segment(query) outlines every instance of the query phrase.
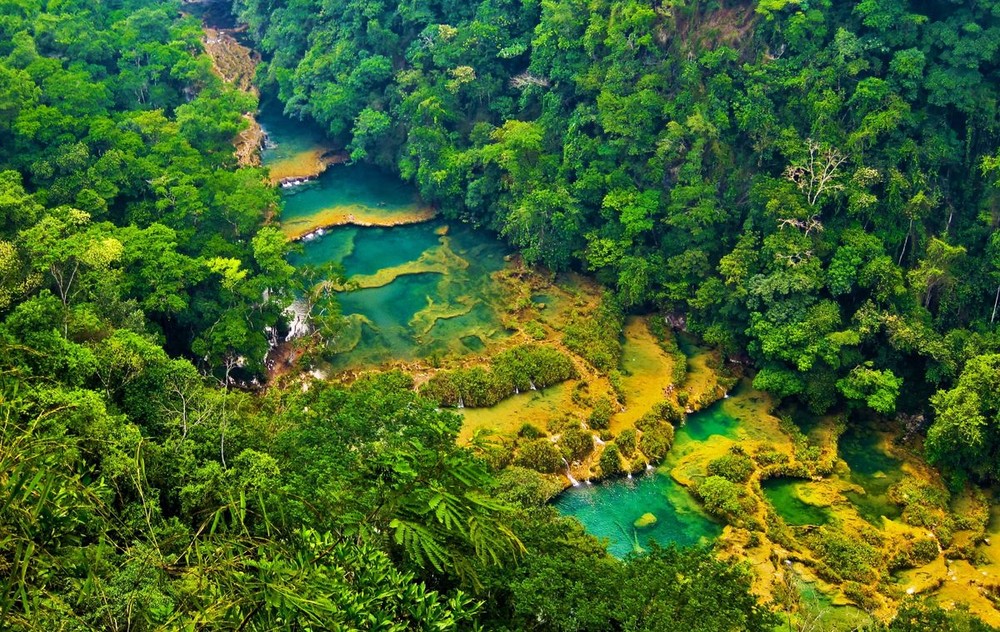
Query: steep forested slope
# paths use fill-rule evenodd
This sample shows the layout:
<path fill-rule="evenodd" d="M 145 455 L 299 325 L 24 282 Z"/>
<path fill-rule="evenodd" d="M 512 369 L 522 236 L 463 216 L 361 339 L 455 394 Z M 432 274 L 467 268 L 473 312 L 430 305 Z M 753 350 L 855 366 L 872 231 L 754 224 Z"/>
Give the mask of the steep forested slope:
<path fill-rule="evenodd" d="M 750 595 L 747 570 L 716 562 L 706 551 L 662 551 L 636 565 L 616 561 L 578 527 L 539 505 L 555 490 L 529 474 L 511 501 L 480 458 L 455 442 L 460 419 L 415 396 L 409 377 L 391 373 L 358 382 L 350 389 L 332 385 L 256 394 L 233 388 L 236 368 L 246 377 L 257 370 L 267 345 L 264 326 L 275 325 L 295 283 L 284 236 L 264 223 L 278 210 L 278 197 L 260 169 L 237 169 L 231 143 L 257 102 L 219 81 L 203 51 L 201 26 L 172 1 L 132 0 L 97 2 L 0 2 L 0 626 L 5 630 L 75 630 L 476 629 L 487 620 L 490 628 L 606 629 L 609 624 L 662 630 L 666 620 L 705 618 L 687 605 L 695 596 L 717 602 L 716 616 L 762 630 L 774 617 Z M 679 571 L 700 579 L 673 590 L 658 612 L 645 612 L 642 599 L 623 609 L 618 602 L 659 588 Z M 575 565 L 580 589 L 572 596 L 549 579 Z"/>
<path fill-rule="evenodd" d="M 279 95 L 289 114 L 315 118 L 352 150 L 352 156 L 396 169 L 447 214 L 493 227 L 522 249 L 525 258 L 557 269 L 583 267 L 614 287 L 623 306 L 683 312 L 693 330 L 735 354 L 747 352 L 760 369 L 754 384 L 783 397 L 796 396 L 818 413 L 844 403 L 884 414 L 932 412 L 927 400 L 936 390 L 973 382 L 972 372 L 1000 349 L 996 332 L 1000 274 L 997 105 L 1000 5 L 988 1 L 726 2 L 555 1 L 407 2 L 235 0 L 235 6 L 268 57 L 259 78 Z M 930 432 L 929 453 L 939 463 L 965 466 L 987 476 L 995 464 L 998 429 L 994 396 L 964 397 L 965 390 L 933 399 L 940 421 Z"/>
<path fill-rule="evenodd" d="M 525 469 L 489 470 L 489 444 L 455 445 L 460 420 L 414 394 L 410 378 L 393 372 L 360 380 L 350 388 L 328 384 L 256 394 L 233 388 L 233 372 L 254 373 L 268 344 L 263 327 L 276 324 L 296 284 L 284 237 L 266 223 L 280 205 L 262 170 L 237 168 L 231 143 L 256 101 L 220 82 L 203 51 L 201 27 L 175 1 L 0 1 L 0 627 L 13 630 L 318 629 L 664 630 L 771 629 L 777 618 L 751 594 L 747 565 L 719 562 L 707 550 L 661 550 L 624 562 L 608 556 L 601 544 L 543 504 L 559 485 Z M 995 474 L 997 352 L 990 300 L 998 281 L 994 230 L 996 17 L 988 3 L 762 3 L 496 2 L 240 2 L 236 4 L 269 58 L 260 78 L 295 113 L 314 117 L 348 145 L 355 158 L 397 168 L 448 214 L 497 227 L 533 260 L 557 268 L 579 265 L 615 287 L 625 308 L 685 311 L 697 332 L 735 353 L 746 347 L 761 367 L 758 384 L 823 409 L 844 398 L 882 412 L 925 409 L 928 397 L 939 413 L 929 436 L 932 455 L 986 478 Z M 965 615 L 907 605 L 894 629 L 977 628 Z"/>

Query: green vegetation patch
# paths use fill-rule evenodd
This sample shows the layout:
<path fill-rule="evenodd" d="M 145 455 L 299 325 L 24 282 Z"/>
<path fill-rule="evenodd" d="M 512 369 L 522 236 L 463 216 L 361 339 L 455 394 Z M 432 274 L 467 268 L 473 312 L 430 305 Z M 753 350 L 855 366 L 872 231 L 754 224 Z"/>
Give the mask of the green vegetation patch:
<path fill-rule="evenodd" d="M 490 407 L 509 397 L 521 392 L 544 388 L 575 377 L 576 372 L 572 362 L 566 354 L 552 348 L 533 345 L 522 345 L 503 352 L 491 359 L 488 369 L 481 367 L 463 368 L 438 372 L 421 387 L 421 394 L 438 402 L 442 406 Z"/>

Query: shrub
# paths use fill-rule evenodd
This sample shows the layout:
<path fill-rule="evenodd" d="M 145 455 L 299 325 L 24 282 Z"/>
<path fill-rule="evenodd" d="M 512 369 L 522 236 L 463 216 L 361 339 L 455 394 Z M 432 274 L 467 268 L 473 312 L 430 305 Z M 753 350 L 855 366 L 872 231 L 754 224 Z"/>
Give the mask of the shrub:
<path fill-rule="evenodd" d="M 939 553 L 939 549 L 938 542 L 932 538 L 917 538 L 911 543 L 909 560 L 913 565 L 918 566 L 926 564 L 936 559 Z"/>
<path fill-rule="evenodd" d="M 658 426 L 644 431 L 639 440 L 639 448 L 646 457 L 652 461 L 660 461 L 666 456 L 672 446 L 674 438 L 674 428 L 668 424 L 662 423 Z"/>
<path fill-rule="evenodd" d="M 789 457 L 785 454 L 776 450 L 762 446 L 755 453 L 753 457 L 757 464 L 763 466 L 788 463 Z"/>
<path fill-rule="evenodd" d="M 669 400 L 665 400 L 660 402 L 653 407 L 653 412 L 660 420 L 668 422 L 676 426 L 685 422 L 687 417 L 685 410 L 677 404 Z"/>
<path fill-rule="evenodd" d="M 437 373 L 433 376 L 421 387 L 420 391 L 421 395 L 435 402 L 440 406 L 457 406 L 459 401 L 460 393 L 458 386 L 452 378 L 451 372 L 443 371 Z"/>
<path fill-rule="evenodd" d="M 754 470 L 754 465 L 752 460 L 746 454 L 738 453 L 731 453 L 713 460 L 708 465 L 708 474 L 720 476 L 734 483 L 744 483 L 749 479 Z"/>
<path fill-rule="evenodd" d="M 559 444 L 563 457 L 570 461 L 581 460 L 593 450 L 594 444 L 592 435 L 578 427 L 565 430 L 559 440 Z"/>
<path fill-rule="evenodd" d="M 576 377 L 576 371 L 569 357 L 555 349 L 533 345 L 522 345 L 497 354 L 492 363 L 493 371 L 499 375 L 514 388 L 522 391 L 527 390 L 533 385 L 537 388 L 543 388 Z"/>
<path fill-rule="evenodd" d="M 526 323 L 524 327 L 525 333 L 534 340 L 543 340 L 546 335 L 545 330 L 539 322 L 534 320 Z"/>
<path fill-rule="evenodd" d="M 490 407 L 519 391 L 529 390 L 532 386 L 543 388 L 575 377 L 576 373 L 571 360 L 564 354 L 554 349 L 532 345 L 522 345 L 498 354 L 492 362 L 489 371 L 482 367 L 464 368 L 439 372 L 421 387 L 421 394 L 443 406 L 457 406 L 461 403 L 468 407 Z"/>
<path fill-rule="evenodd" d="M 545 433 L 532 424 L 527 422 L 522 425 L 518 431 L 518 436 L 527 439 L 537 439 L 543 437 Z"/>
<path fill-rule="evenodd" d="M 635 429 L 626 429 L 619 434 L 615 441 L 624 455 L 630 458 L 634 455 L 637 447 L 637 435 Z"/>
<path fill-rule="evenodd" d="M 752 517 L 752 513 L 756 508 L 756 500 L 741 486 L 733 483 L 720 476 L 710 476 L 700 483 L 695 490 L 696 494 L 700 497 L 707 511 L 712 514 L 724 518 L 732 524 L 742 524 L 746 522 Z"/>
<path fill-rule="evenodd" d="M 626 394 L 624 390 L 623 379 L 622 373 L 619 370 L 615 369 L 608 373 L 608 380 L 613 391 L 620 402 L 626 403 Z"/>
<path fill-rule="evenodd" d="M 561 471 L 564 466 L 561 454 L 554 444 L 546 439 L 537 439 L 521 445 L 515 458 L 514 464 L 544 473 L 555 473 Z"/>
<path fill-rule="evenodd" d="M 613 443 L 609 443 L 605 447 L 600 457 L 599 464 L 602 476 L 610 476 L 622 472 L 621 456 L 618 446 Z"/>
<path fill-rule="evenodd" d="M 490 407 L 501 401 L 510 394 L 503 384 L 498 383 L 495 374 L 481 367 L 475 367 L 468 369 L 455 371 L 452 378 L 457 382 L 463 398 L 465 406 L 472 407 Z"/>
<path fill-rule="evenodd" d="M 512 466 L 503 470 L 495 477 L 491 492 L 499 499 L 525 507 L 539 507 L 544 505 L 562 490 L 563 482 L 556 476 L 541 474 L 533 470 L 516 466 Z"/>
<path fill-rule="evenodd" d="M 870 612 L 877 610 L 881 604 L 876 592 L 872 589 L 859 583 L 849 581 L 842 584 L 842 590 L 845 596 L 847 597 L 861 608 Z"/>
<path fill-rule="evenodd" d="M 611 298 L 606 296 L 598 308 L 591 314 L 575 314 L 564 329 L 564 342 L 569 349 L 585 359 L 598 370 L 606 373 L 618 368 L 622 351 L 620 340 L 624 317 L 621 311 Z"/>
<path fill-rule="evenodd" d="M 513 442 L 501 441 L 489 442 L 488 444 L 477 449 L 477 455 L 487 464 L 491 471 L 496 472 L 501 471 L 510 464 L 514 456 L 514 446 Z"/>
<path fill-rule="evenodd" d="M 821 527 L 810 536 L 812 547 L 822 558 L 828 567 L 842 578 L 867 583 L 875 581 L 877 574 L 874 568 L 880 564 L 881 555 L 878 549 L 859 538 L 853 537 L 839 530 Z"/>
<path fill-rule="evenodd" d="M 588 419 L 588 426 L 595 429 L 602 429 L 607 428 L 614 411 L 612 401 L 606 397 L 600 397 L 595 401 L 593 409 Z"/>

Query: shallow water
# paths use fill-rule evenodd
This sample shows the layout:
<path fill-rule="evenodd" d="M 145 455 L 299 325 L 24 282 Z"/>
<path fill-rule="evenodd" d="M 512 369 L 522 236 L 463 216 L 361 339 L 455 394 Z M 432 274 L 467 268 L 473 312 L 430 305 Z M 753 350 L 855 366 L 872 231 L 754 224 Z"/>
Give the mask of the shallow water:
<path fill-rule="evenodd" d="M 868 629 L 874 622 L 871 616 L 860 609 L 853 606 L 836 606 L 832 604 L 831 597 L 818 590 L 814 583 L 804 581 L 794 575 L 793 584 L 799 592 L 801 609 L 798 615 L 801 626 L 794 629 L 809 630 L 813 632 L 843 632 Z M 775 630 L 781 630 L 786 628 L 780 627 Z"/>
<path fill-rule="evenodd" d="M 710 541 L 721 533 L 722 526 L 708 517 L 687 490 L 670 477 L 669 472 L 681 457 L 713 437 L 736 439 L 738 422 L 726 413 L 721 402 L 705 410 L 690 416 L 687 423 L 677 429 L 675 444 L 661 467 L 632 479 L 618 478 L 589 486 L 585 484 L 570 488 L 558 496 L 552 505 L 564 515 L 576 517 L 590 534 L 609 540 L 608 551 L 619 557 L 645 547 L 650 539 L 662 545 L 674 543 L 684 547 Z M 651 527 L 635 528 L 633 522 L 648 512 L 656 516 L 657 522 Z"/>
<path fill-rule="evenodd" d="M 733 440 L 739 439 L 739 421 L 726 410 L 728 402 L 727 400 L 720 400 L 711 406 L 688 417 L 687 422 L 678 429 L 674 446 L 671 452 L 686 452 L 685 447 L 691 444 L 705 441 L 714 436 L 721 436 Z"/>
<path fill-rule="evenodd" d="M 620 478 L 591 485 L 582 484 L 561 494 L 553 504 L 562 514 L 576 517 L 592 535 L 607 539 L 609 553 L 622 558 L 631 552 L 646 550 L 650 539 L 662 545 L 673 543 L 683 546 L 695 545 L 709 542 L 721 533 L 723 527 L 706 517 L 693 498 L 667 474 L 654 470 L 629 480 Z M 653 514 L 657 520 L 652 526 L 637 529 L 632 523 L 647 513 Z"/>
<path fill-rule="evenodd" d="M 850 481 L 864 489 L 864 493 L 849 492 L 845 494 L 855 506 L 862 517 L 874 524 L 880 525 L 882 516 L 892 519 L 898 518 L 901 514 L 901 508 L 889 500 L 887 494 L 889 488 L 901 480 L 904 474 L 899 461 L 886 454 L 879 445 L 880 435 L 868 429 L 853 427 L 849 427 L 838 441 L 838 454 L 850 467 Z"/>
<path fill-rule="evenodd" d="M 649 330 L 644 319 L 632 317 L 626 321 L 622 351 L 622 372 L 621 383 L 626 409 L 614 415 L 612 430 L 633 426 L 637 420 L 649 411 L 666 396 L 666 388 L 671 385 L 674 361 L 661 347 Z M 548 303 L 533 297 L 534 302 Z M 544 295 L 536 295 L 542 299 L 549 299 Z"/>
<path fill-rule="evenodd" d="M 485 342 L 504 337 L 506 333 L 496 309 L 500 301 L 499 289 L 490 276 L 503 267 L 506 252 L 502 244 L 487 234 L 458 227 L 443 235 L 436 234 L 446 225 L 439 221 L 394 227 L 336 227 L 303 245 L 304 252 L 291 258 L 293 265 L 334 261 L 342 264 L 347 275 L 363 281 L 365 287 L 340 293 L 338 299 L 344 316 L 356 316 L 363 322 L 361 340 L 355 348 L 337 356 L 333 364 L 337 368 L 379 364 L 393 360 L 410 360 L 434 355 L 465 354 L 482 350 Z"/>
<path fill-rule="evenodd" d="M 769 501 L 786 524 L 794 526 L 813 525 L 823 525 L 830 521 L 829 509 L 806 503 L 800 498 L 798 490 L 801 485 L 808 484 L 800 480 L 785 478 L 772 478 L 761 483 L 761 487 L 765 497 Z"/>
<path fill-rule="evenodd" d="M 492 234 L 436 219 L 422 222 L 429 217 L 415 190 L 391 175 L 366 165 L 331 165 L 311 183 L 283 189 L 282 227 L 289 235 L 305 234 L 320 226 L 356 221 L 360 223 L 404 222 L 398 226 L 336 225 L 301 242 L 302 251 L 289 257 L 293 265 L 339 262 L 348 276 L 362 287 L 338 295 L 343 314 L 350 319 L 339 343 L 340 351 L 332 362 L 334 369 L 355 368 L 435 356 L 462 355 L 483 350 L 487 342 L 507 335 L 496 310 L 503 302 L 491 275 L 503 268 L 507 248 Z M 260 118 L 275 146 L 262 153 L 265 166 L 292 169 L 305 166 L 326 150 L 319 130 L 291 121 L 272 110 L 263 111 Z"/>
<path fill-rule="evenodd" d="M 355 165 L 333 164 L 313 181 L 300 185 L 282 189 L 284 200 L 284 209 L 282 215 L 282 227 L 288 233 L 296 236 L 326 225 L 355 223 L 364 224 L 401 224 L 410 222 L 410 217 L 423 218 L 425 206 L 421 203 L 416 191 L 392 175 L 367 165 Z"/>

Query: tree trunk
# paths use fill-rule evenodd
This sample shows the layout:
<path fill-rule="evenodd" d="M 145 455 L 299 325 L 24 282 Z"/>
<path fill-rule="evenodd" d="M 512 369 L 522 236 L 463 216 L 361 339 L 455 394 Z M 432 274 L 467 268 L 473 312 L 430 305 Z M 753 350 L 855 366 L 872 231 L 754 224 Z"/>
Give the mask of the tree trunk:
<path fill-rule="evenodd" d="M 1000 304 L 1000 285 L 998 285 L 994 306 L 991 318 L 991 325 L 995 322 L 997 312 L 998 304 Z"/>

